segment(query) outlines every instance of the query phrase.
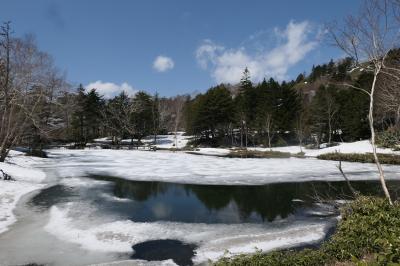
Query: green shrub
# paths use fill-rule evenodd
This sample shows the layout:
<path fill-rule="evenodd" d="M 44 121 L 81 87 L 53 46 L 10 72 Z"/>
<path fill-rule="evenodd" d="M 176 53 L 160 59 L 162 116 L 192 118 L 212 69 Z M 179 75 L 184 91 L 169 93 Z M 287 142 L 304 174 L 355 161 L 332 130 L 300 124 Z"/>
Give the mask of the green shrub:
<path fill-rule="evenodd" d="M 328 241 L 324 243 L 317 249 L 306 249 L 299 251 L 275 251 L 270 253 L 266 253 L 257 252 L 256 254 L 242 255 L 230 258 L 222 258 L 213 265 L 220 266 L 231 265 L 235 266 L 256 265 L 286 266 L 287 265 L 334 265 L 338 262 L 352 262 L 357 265 L 399 265 L 400 259 L 400 204 L 397 202 L 391 207 L 386 199 L 371 197 L 359 197 L 358 199 L 341 209 L 342 219 L 338 224 L 337 229 L 333 236 Z M 364 259 L 367 254 L 369 259 L 366 262 Z"/>
<path fill-rule="evenodd" d="M 319 159 L 324 160 L 345 161 L 351 162 L 370 163 L 374 163 L 375 161 L 372 153 L 358 154 L 354 153 L 350 154 L 340 153 L 326 153 L 328 154 L 323 154 L 316 157 Z M 379 153 L 378 156 L 380 162 L 384 164 L 392 164 L 396 165 L 400 164 L 400 155 L 389 154 L 385 154 Z"/>
<path fill-rule="evenodd" d="M 274 145 L 275 146 L 277 147 L 288 146 L 288 144 L 286 140 L 280 136 L 279 135 Z"/>
<path fill-rule="evenodd" d="M 386 148 L 398 149 L 400 145 L 400 130 L 394 128 L 390 128 L 385 131 L 377 133 L 377 136 L 376 141 L 378 146 Z"/>
<path fill-rule="evenodd" d="M 234 158 L 290 158 L 291 154 L 287 152 L 271 151 L 260 151 L 241 149 L 231 150 L 230 152 L 227 156 L 227 157 Z"/>

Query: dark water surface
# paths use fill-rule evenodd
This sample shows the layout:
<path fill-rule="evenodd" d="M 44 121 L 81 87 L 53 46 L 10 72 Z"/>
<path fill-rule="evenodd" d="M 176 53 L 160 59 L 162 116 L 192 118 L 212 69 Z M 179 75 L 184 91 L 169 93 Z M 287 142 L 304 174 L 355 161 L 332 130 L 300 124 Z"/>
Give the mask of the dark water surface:
<path fill-rule="evenodd" d="M 196 246 L 192 244 L 186 244 L 180 241 L 168 239 L 164 240 L 156 240 L 148 241 L 141 243 L 137 244 L 132 247 L 135 252 L 131 257 L 133 259 L 150 260 L 161 261 L 171 259 L 178 265 L 193 265 L 192 258 L 195 255 L 194 250 Z"/>
<path fill-rule="evenodd" d="M 40 210 L 49 208 L 53 205 L 66 202 L 87 201 L 98 207 L 99 211 L 123 219 L 127 219 L 137 222 L 169 221 L 191 223 L 258 223 L 271 222 L 277 219 L 292 217 L 296 219 L 302 219 L 312 215 L 334 215 L 334 209 L 327 205 L 322 206 L 316 203 L 321 200 L 351 199 L 351 194 L 345 182 L 318 182 L 284 183 L 250 186 L 202 185 L 194 185 L 158 182 L 131 181 L 113 177 L 91 176 L 92 179 L 107 181 L 94 186 L 72 187 L 64 185 L 57 185 L 43 190 L 29 202 Z M 355 189 L 366 195 L 381 195 L 381 190 L 378 181 L 359 181 L 351 183 Z M 400 181 L 388 181 L 389 188 L 395 193 L 400 186 Z"/>
<path fill-rule="evenodd" d="M 45 189 L 33 197 L 28 203 L 38 212 L 47 211 L 51 206 L 72 202 L 89 205 L 92 217 L 102 216 L 113 217 L 114 221 L 127 219 L 137 222 L 171 221 L 175 222 L 221 224 L 256 223 L 273 224 L 277 221 L 284 221 L 289 224 L 293 221 L 329 221 L 340 213 L 334 204 L 320 202 L 330 202 L 343 199 L 351 199 L 351 194 L 345 182 L 317 182 L 283 183 L 251 186 L 235 185 L 197 185 L 156 182 L 132 181 L 114 177 L 104 176 L 91 176 L 82 178 L 86 185 L 74 185 L 68 186 L 68 178 L 63 183 Z M 133 246 L 132 259 L 161 260 L 171 259 L 179 265 L 192 265 L 191 259 L 194 255 L 195 245 L 172 239 L 153 240 L 140 243 Z M 352 183 L 353 187 L 365 195 L 382 195 L 379 182 L 375 181 L 357 181 Z M 397 196 L 400 186 L 400 181 L 388 181 L 388 185 L 393 195 Z"/>

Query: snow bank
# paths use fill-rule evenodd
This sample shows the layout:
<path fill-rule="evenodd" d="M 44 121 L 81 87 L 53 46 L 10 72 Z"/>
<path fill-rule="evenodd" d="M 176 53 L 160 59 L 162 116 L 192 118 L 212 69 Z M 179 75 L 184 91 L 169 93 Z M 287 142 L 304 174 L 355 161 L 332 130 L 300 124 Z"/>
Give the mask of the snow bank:
<path fill-rule="evenodd" d="M 333 147 L 317 149 L 308 149 L 304 148 L 300 149 L 300 146 L 296 146 L 274 147 L 272 149 L 273 151 L 288 152 L 294 154 L 296 154 L 302 151 L 305 153 L 305 156 L 312 157 L 316 157 L 322 154 L 338 152 L 343 153 L 372 153 L 372 146 L 369 140 L 364 140 L 362 141 L 353 142 L 347 143 L 341 143 L 338 145 Z M 207 155 L 216 156 L 227 155 L 232 150 L 225 148 L 200 148 L 195 151 L 191 151 L 190 153 L 202 155 Z M 392 154 L 396 154 L 400 155 L 400 151 L 394 151 L 390 149 L 384 148 L 378 148 L 377 151 L 379 153 Z M 265 151 L 269 151 L 269 148 L 253 147 L 248 147 L 249 150 Z"/>
<path fill-rule="evenodd" d="M 338 152 L 343 153 L 372 153 L 372 146 L 369 140 L 364 140 L 362 141 L 353 142 L 347 143 L 341 143 L 337 146 L 319 149 L 302 149 L 306 156 L 315 157 L 322 154 Z M 288 152 L 295 154 L 300 152 L 300 146 L 288 146 L 286 147 L 276 147 L 271 149 L 275 151 Z M 377 152 L 379 153 L 392 154 L 396 154 L 400 155 L 400 152 L 385 148 L 377 148 Z M 251 148 L 249 149 L 262 150 L 270 150 L 267 148 Z"/>
<path fill-rule="evenodd" d="M 129 221 L 117 221 L 103 224 L 87 229 L 80 229 L 68 215 L 69 210 L 74 205 L 70 205 L 64 208 L 53 206 L 50 212 L 50 220 L 45 227 L 46 231 L 54 235 L 62 240 L 78 244 L 83 248 L 93 251 L 116 252 L 132 252 L 132 245 L 146 241 L 161 239 L 176 239 L 188 243 L 194 243 L 198 245 L 194 262 L 203 262 L 209 259 L 215 260 L 224 254 L 227 249 L 231 255 L 245 252 L 254 252 L 256 248 L 266 251 L 280 247 L 286 247 L 301 243 L 321 240 L 325 234 L 326 224 L 318 222 L 304 224 L 297 222 L 288 226 L 277 224 L 275 229 L 271 224 L 212 224 L 165 222 L 142 223 Z"/>
<path fill-rule="evenodd" d="M 16 182 L 10 181 L 6 181 L 0 180 L 0 234 L 8 230 L 10 225 L 17 221 L 13 211 L 19 199 L 24 195 L 34 190 L 41 188 L 42 186 L 38 184 L 34 184 L 26 182 L 14 181 Z M 0 163 L 0 169 L 2 166 Z"/>
<path fill-rule="evenodd" d="M 184 136 L 185 132 L 177 132 L 176 141 L 175 138 L 175 134 L 173 133 L 166 135 L 157 135 L 157 138 L 156 145 L 154 145 L 154 136 L 150 136 L 152 135 L 146 137 L 141 140 L 144 144 L 150 144 L 155 146 L 159 148 L 169 149 L 171 148 L 181 148 L 185 147 L 188 142 L 192 137 L 193 136 Z M 99 138 L 94 140 L 95 142 L 106 143 L 112 143 L 111 138 L 107 137 L 103 137 L 105 138 Z M 124 139 L 120 142 L 127 144 L 131 144 L 132 139 Z M 133 141 L 137 141 L 137 139 L 133 139 Z M 175 143 L 177 144 L 176 147 L 175 147 Z"/>
<path fill-rule="evenodd" d="M 337 162 L 332 161 L 318 160 L 314 158 L 256 159 L 228 158 L 192 155 L 180 152 L 173 153 L 169 152 L 160 152 L 129 150 L 51 150 L 48 155 L 54 158 L 54 166 L 61 177 L 79 177 L 91 174 L 115 176 L 131 180 L 146 181 L 160 181 L 181 183 L 234 185 L 239 184 L 252 185 L 283 182 L 322 181 L 344 180 L 337 168 Z M 374 164 L 368 164 L 343 162 L 342 167 L 351 180 L 377 180 L 377 171 Z M 384 170 L 388 179 L 399 179 L 400 166 L 392 165 L 385 165 Z"/>
<path fill-rule="evenodd" d="M 181 148 L 185 147 L 188 142 L 192 137 L 193 136 L 184 136 L 184 132 L 177 132 L 176 141 L 175 140 L 175 134 L 167 135 L 158 135 L 157 138 L 157 143 L 155 146 L 159 148 L 169 149 L 174 148 Z M 155 140 L 153 136 L 149 136 L 142 141 L 146 143 L 151 143 Z M 177 146 L 175 146 L 175 142 L 177 142 Z"/>
<path fill-rule="evenodd" d="M 7 163 L 0 163 L 0 169 L 1 169 L 18 181 L 35 183 L 39 183 L 43 181 L 44 180 L 46 176 L 44 172 L 40 170 L 36 169 L 34 169 L 32 165 L 30 163 L 23 166 L 8 163 L 11 161 L 21 161 L 19 160 L 12 159 L 7 161 Z"/>
<path fill-rule="evenodd" d="M 35 162 L 35 158 L 25 156 L 21 153 L 15 152 L 11 152 L 11 157 L 7 159 L 7 163 L 0 163 L 0 168 L 17 181 L 8 181 L 0 180 L 0 233 L 7 231 L 11 225 L 17 220 L 13 212 L 13 211 L 19 199 L 24 195 L 43 186 L 40 182 L 44 180 L 46 176 L 44 172 L 32 168 L 32 166 Z"/>
<path fill-rule="evenodd" d="M 194 151 L 186 152 L 188 153 L 200 155 L 220 156 L 223 156 L 229 154 L 231 150 L 226 148 L 198 148 Z"/>

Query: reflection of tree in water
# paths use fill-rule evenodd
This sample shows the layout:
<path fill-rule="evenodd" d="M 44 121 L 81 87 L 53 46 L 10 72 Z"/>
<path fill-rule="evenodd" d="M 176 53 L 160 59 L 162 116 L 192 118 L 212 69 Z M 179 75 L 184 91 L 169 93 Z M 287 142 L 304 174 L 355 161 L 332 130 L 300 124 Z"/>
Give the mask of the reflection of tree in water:
<path fill-rule="evenodd" d="M 161 196 L 160 201 L 168 201 L 169 199 L 163 197 L 175 190 L 183 192 L 190 196 L 194 196 L 209 210 L 220 211 L 232 203 L 236 206 L 240 219 L 245 222 L 253 213 L 260 216 L 262 220 L 272 221 L 278 217 L 286 218 L 295 211 L 298 206 L 293 200 L 298 199 L 303 201 L 302 206 L 309 206 L 318 199 L 330 200 L 334 200 L 342 198 L 348 198 L 351 194 L 345 182 L 310 182 L 288 183 L 281 183 L 256 186 L 235 186 L 213 185 L 189 185 L 158 182 L 153 182 L 133 181 L 110 177 L 94 177 L 97 179 L 112 181 L 115 183 L 113 190 L 115 196 L 122 198 L 129 198 L 139 201 L 145 201 L 153 197 Z M 377 182 L 370 181 L 352 182 L 353 187 L 363 194 L 372 195 L 380 194 L 380 190 Z M 399 182 L 388 182 L 389 188 L 393 190 L 399 187 Z M 176 199 L 180 200 L 179 192 Z"/>
<path fill-rule="evenodd" d="M 116 177 L 108 176 L 104 176 L 92 175 L 91 178 L 98 180 L 106 181 L 110 181 L 114 183 L 113 193 L 116 197 L 123 198 L 128 198 L 133 199 L 139 201 L 144 201 L 148 200 L 151 196 L 156 197 L 157 195 L 166 193 L 168 191 L 168 187 L 172 184 L 167 183 L 151 181 L 150 182 L 144 181 L 136 181 L 128 180 Z"/>
<path fill-rule="evenodd" d="M 292 201 L 295 195 L 295 191 L 292 184 L 288 184 L 287 186 L 275 185 L 253 186 L 209 186 L 187 185 L 185 187 L 191 190 L 206 207 L 211 210 L 219 210 L 224 208 L 232 201 L 236 204 L 241 220 L 246 220 L 253 213 L 260 215 L 263 220 L 273 221 L 278 216 L 285 218 L 294 211 Z"/>
<path fill-rule="evenodd" d="M 254 212 L 260 215 L 263 220 L 273 221 L 278 216 L 285 218 L 294 212 L 293 200 L 297 194 L 294 186 L 291 184 L 286 186 L 278 185 L 268 185 L 260 187 L 251 187 L 247 189 L 242 189 L 238 188 L 236 193 L 234 193 L 233 197 L 238 207 L 240 213 L 243 218 L 247 218 Z"/>
<path fill-rule="evenodd" d="M 163 194 L 167 192 L 170 184 L 166 183 L 156 182 L 140 182 L 121 180 L 116 180 L 114 188 L 114 195 L 121 198 L 130 198 L 139 201 L 145 201 L 152 197 L 156 197 L 160 194 Z"/>
<path fill-rule="evenodd" d="M 299 199 L 303 201 L 303 206 L 309 206 L 314 202 L 320 199 L 327 200 L 336 200 L 342 198 L 350 198 L 352 195 L 346 183 L 341 181 L 337 182 L 320 182 L 277 183 L 259 186 L 223 186 L 201 185 L 185 185 L 185 189 L 192 191 L 203 204 L 210 210 L 220 210 L 228 206 L 229 202 L 234 202 L 237 206 L 240 217 L 243 221 L 250 217 L 254 213 L 259 214 L 262 220 L 273 221 L 277 217 L 286 218 L 295 211 L 296 207 L 294 199 Z M 354 182 L 353 186 L 364 195 L 376 195 L 381 193 L 377 182 L 365 181 Z M 388 183 L 392 190 L 399 187 L 399 182 Z"/>
<path fill-rule="evenodd" d="M 232 187 L 227 186 L 209 185 L 184 185 L 185 190 L 190 193 L 194 193 L 199 200 L 210 210 L 219 210 L 227 206 L 230 202 L 232 198 Z"/>

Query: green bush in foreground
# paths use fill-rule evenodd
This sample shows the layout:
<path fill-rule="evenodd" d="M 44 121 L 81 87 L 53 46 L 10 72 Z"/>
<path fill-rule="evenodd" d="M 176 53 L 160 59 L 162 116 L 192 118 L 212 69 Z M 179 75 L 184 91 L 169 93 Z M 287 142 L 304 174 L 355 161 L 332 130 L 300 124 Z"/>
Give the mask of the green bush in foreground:
<path fill-rule="evenodd" d="M 323 243 L 319 249 L 306 249 L 299 251 L 276 251 L 269 253 L 263 253 L 259 252 L 255 254 L 245 255 L 241 255 L 231 258 L 222 258 L 213 265 L 220 266 L 230 265 L 237 266 L 252 265 L 256 266 L 263 265 L 279 266 L 292 265 L 316 266 L 325 265 L 400 265 L 400 206 L 399 202 L 395 202 L 394 206 L 390 206 L 388 202 L 384 198 L 368 197 L 361 197 L 342 208 L 342 219 L 339 223 L 336 231 L 329 241 Z M 338 264 L 338 262 L 349 262 L 346 264 Z"/>
<path fill-rule="evenodd" d="M 375 163 L 374 158 L 372 153 L 360 154 L 350 153 L 352 154 L 338 153 L 326 153 L 328 154 L 323 154 L 316 157 L 319 159 L 325 160 L 344 161 L 354 162 L 367 163 Z M 381 163 L 386 164 L 392 164 L 396 165 L 399 164 L 400 166 L 400 157 L 399 155 L 389 154 L 384 154 L 380 153 L 379 152 L 378 157 Z"/>

